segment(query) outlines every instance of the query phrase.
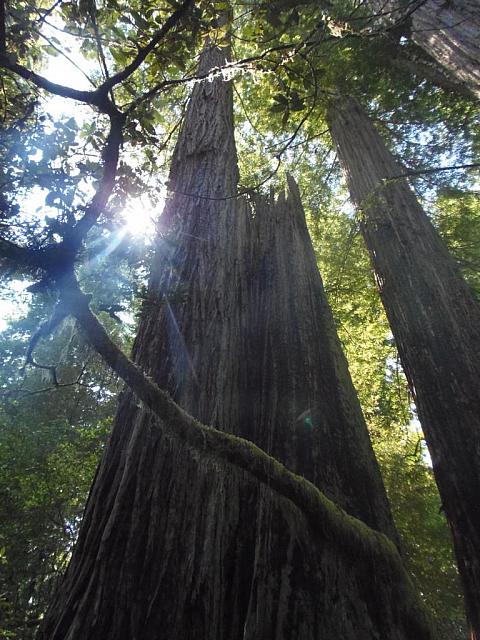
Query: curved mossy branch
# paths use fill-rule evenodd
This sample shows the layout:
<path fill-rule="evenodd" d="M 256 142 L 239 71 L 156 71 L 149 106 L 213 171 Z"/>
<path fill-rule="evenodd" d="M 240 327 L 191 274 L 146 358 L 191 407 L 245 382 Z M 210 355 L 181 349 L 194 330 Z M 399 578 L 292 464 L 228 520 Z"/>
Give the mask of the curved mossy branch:
<path fill-rule="evenodd" d="M 251 442 L 239 437 L 202 424 L 176 404 L 169 394 L 160 388 L 113 343 L 102 325 L 89 308 L 90 297 L 82 293 L 76 281 L 72 281 L 63 292 L 59 305 L 61 311 L 73 315 L 85 333 L 89 342 L 147 408 L 161 420 L 163 430 L 205 454 L 231 464 L 247 472 L 292 503 L 304 514 L 313 530 L 324 540 L 329 542 L 349 557 L 366 562 L 371 566 L 372 576 L 379 571 L 389 577 L 403 624 L 417 640 L 432 640 L 434 636 L 429 620 L 395 546 L 385 535 L 372 529 L 359 520 L 349 515 L 324 495 L 314 484 L 288 470 L 284 465 Z"/>

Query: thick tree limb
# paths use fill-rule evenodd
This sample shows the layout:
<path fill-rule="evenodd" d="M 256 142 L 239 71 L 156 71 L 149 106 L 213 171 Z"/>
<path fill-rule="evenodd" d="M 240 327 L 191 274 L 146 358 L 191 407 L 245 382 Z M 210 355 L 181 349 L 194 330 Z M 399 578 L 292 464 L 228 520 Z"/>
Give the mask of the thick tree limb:
<path fill-rule="evenodd" d="M 279 494 L 292 502 L 305 516 L 314 530 L 324 539 L 335 545 L 344 553 L 353 558 L 358 558 L 372 565 L 372 573 L 379 568 L 391 576 L 404 624 L 414 632 L 415 637 L 429 639 L 433 637 L 424 609 L 419 603 L 415 590 L 394 544 L 383 534 L 370 528 L 362 522 L 346 513 L 323 495 L 315 485 L 290 471 L 282 464 L 249 441 L 202 424 L 177 405 L 166 391 L 161 389 L 149 378 L 114 344 L 99 321 L 89 308 L 89 297 L 82 293 L 76 281 L 72 281 L 62 295 L 60 302 L 60 312 L 74 316 L 85 333 L 87 340 L 149 410 L 161 420 L 163 430 L 206 454 L 233 465 L 247 472 Z"/>
<path fill-rule="evenodd" d="M 2 40 L 2 25 L 4 30 L 4 22 L 0 13 L 0 62 L 0 66 L 13 72 L 34 84 L 38 87 L 58 96 L 68 98 L 97 107 L 101 112 L 114 115 L 116 110 L 108 95 L 112 88 L 125 80 L 137 70 L 149 54 L 188 11 L 190 6 L 194 4 L 194 0 L 184 0 L 181 6 L 171 14 L 160 29 L 158 29 L 148 44 L 140 49 L 134 60 L 121 71 L 107 79 L 96 89 L 92 91 L 80 90 L 53 82 L 29 69 L 13 61 L 11 56 L 7 55 L 5 47 L 5 33 Z M 4 0 L 1 0 L 1 6 L 4 14 Z"/>
<path fill-rule="evenodd" d="M 0 266 L 4 263 L 5 267 L 30 273 L 41 270 L 47 273 L 47 279 L 53 284 L 58 284 L 65 274 L 71 272 L 84 239 L 90 230 L 94 226 L 105 207 L 114 188 L 121 145 L 123 138 L 123 125 L 126 117 L 115 109 L 110 118 L 110 128 L 103 155 L 104 163 L 103 174 L 95 194 L 87 207 L 83 216 L 76 224 L 69 228 L 62 241 L 40 249 L 34 249 L 19 246 L 8 240 L 0 237 Z"/>
<path fill-rule="evenodd" d="M 103 154 L 104 165 L 103 170 L 103 174 L 95 194 L 86 209 L 83 217 L 74 226 L 64 241 L 68 245 L 71 250 L 76 251 L 80 248 L 82 242 L 88 232 L 95 224 L 107 204 L 115 184 L 116 177 L 121 145 L 123 141 L 123 126 L 125 121 L 125 117 L 120 111 L 116 110 L 110 117 L 110 129 Z"/>
<path fill-rule="evenodd" d="M 99 99 L 98 90 L 92 91 L 80 90 L 53 82 L 18 63 L 11 61 L 13 60 L 4 52 L 0 54 L 0 66 L 13 72 L 26 80 L 30 81 L 39 88 L 43 89 L 55 95 L 75 100 L 89 104 L 99 106 L 100 101 Z"/>

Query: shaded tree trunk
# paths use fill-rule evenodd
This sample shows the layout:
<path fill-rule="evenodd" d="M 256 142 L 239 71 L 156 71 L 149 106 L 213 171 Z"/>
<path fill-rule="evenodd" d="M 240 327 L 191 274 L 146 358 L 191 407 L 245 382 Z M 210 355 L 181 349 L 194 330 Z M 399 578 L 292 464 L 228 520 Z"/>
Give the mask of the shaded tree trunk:
<path fill-rule="evenodd" d="M 405 179 L 396 179 L 403 171 L 386 147 L 364 110 L 354 99 L 344 98 L 331 106 L 328 116 L 332 135 L 345 171 L 352 199 L 363 216 L 362 232 L 369 251 L 383 302 L 415 400 L 432 459 L 433 468 L 447 518 L 452 531 L 457 560 L 466 598 L 467 614 L 476 637 L 480 637 L 480 482 L 480 310 L 458 269 Z"/>
<path fill-rule="evenodd" d="M 400 0 L 368 0 L 368 4 L 379 15 L 378 22 L 388 25 L 395 25 L 395 31 L 407 36 L 432 58 L 432 63 L 415 56 L 410 58 L 410 64 L 418 66 L 419 72 L 438 84 L 452 88 L 451 81 L 458 84 L 459 88 L 468 92 L 475 97 L 480 99 L 480 7 L 476 0 L 416 0 L 412 2 L 404 2 Z M 440 69 L 445 71 L 446 81 L 441 80 Z"/>
<path fill-rule="evenodd" d="M 238 177 L 233 132 L 231 85 L 220 80 L 196 84 L 172 162 L 170 184 L 173 194 L 159 223 L 156 255 L 147 300 L 134 349 L 135 361 L 186 409 L 201 420 L 249 438 L 317 484 L 347 510 L 395 539 L 395 533 L 383 486 L 319 276 L 296 185 L 290 180 L 289 193 L 276 199 L 257 198 L 253 205 L 234 197 Z M 90 495 L 79 539 L 64 581 L 38 636 L 42 640 L 62 640 L 259 639 L 370 639 L 376 637 L 395 640 L 432 638 L 420 621 L 407 621 L 387 575 L 373 570 L 368 560 L 354 558 L 334 540 L 314 535 L 301 512 L 245 473 L 177 442 L 162 432 L 162 421 L 143 408 L 130 391 L 123 392 L 113 432 Z M 212 47 L 203 54 L 200 71 L 223 64 L 226 52 Z"/>

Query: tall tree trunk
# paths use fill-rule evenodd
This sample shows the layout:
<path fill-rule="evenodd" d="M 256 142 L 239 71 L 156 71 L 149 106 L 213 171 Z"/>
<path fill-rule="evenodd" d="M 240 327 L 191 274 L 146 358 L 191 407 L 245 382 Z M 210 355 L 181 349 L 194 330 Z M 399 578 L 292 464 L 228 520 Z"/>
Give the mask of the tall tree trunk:
<path fill-rule="evenodd" d="M 388 25 L 395 25 L 417 45 L 433 59 L 431 72 L 428 71 L 428 62 L 424 60 L 418 61 L 420 73 L 426 70 L 427 76 L 434 81 L 440 77 L 437 66 L 444 69 L 446 76 L 457 83 L 462 88 L 477 98 L 480 98 L 480 7 L 477 0 L 414 0 L 414 2 L 405 2 L 401 0 L 368 0 L 369 6 L 379 15 L 378 22 Z M 415 63 L 415 59 L 410 58 L 410 62 Z M 440 80 L 439 84 L 446 84 Z"/>
<path fill-rule="evenodd" d="M 276 200 L 258 198 L 253 207 L 235 197 L 237 173 L 230 84 L 218 79 L 195 86 L 172 164 L 170 187 L 174 193 L 158 225 L 157 252 L 147 302 L 134 349 L 135 361 L 195 417 L 255 441 L 299 473 L 312 480 L 347 510 L 395 538 L 387 500 L 319 277 L 296 186 L 291 180 L 289 194 Z M 356 639 L 414 640 L 432 638 L 421 622 L 406 619 L 385 573 L 374 573 L 367 560 L 351 558 L 337 542 L 314 536 L 302 514 L 287 501 L 236 468 L 221 464 L 164 435 L 161 421 L 143 408 L 128 390 L 121 399 L 114 429 L 90 495 L 78 542 L 63 584 L 40 631 L 39 640 L 158 640 L 323 639 Z M 203 54 L 201 71 L 222 64 L 226 53 L 212 47 Z"/>
<path fill-rule="evenodd" d="M 433 463 L 433 468 L 447 518 L 452 531 L 457 558 L 466 598 L 467 613 L 476 638 L 480 638 L 480 369 L 480 310 L 458 269 L 405 179 L 395 179 L 403 173 L 361 106 L 353 99 L 345 98 L 332 104 L 329 113 L 331 132 L 344 168 L 353 201 L 363 215 L 362 230 L 371 257 L 382 299 L 407 377 L 412 388 Z"/>

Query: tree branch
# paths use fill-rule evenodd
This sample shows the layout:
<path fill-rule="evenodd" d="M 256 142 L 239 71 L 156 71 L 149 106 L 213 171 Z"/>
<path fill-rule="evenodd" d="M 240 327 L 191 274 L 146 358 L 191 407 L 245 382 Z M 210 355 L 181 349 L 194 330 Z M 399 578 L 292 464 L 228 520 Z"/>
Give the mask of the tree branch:
<path fill-rule="evenodd" d="M 36 85 L 37 87 L 45 90 L 55 95 L 75 100 L 96 106 L 100 106 L 99 96 L 97 94 L 99 90 L 93 91 L 79 90 L 53 82 L 17 63 L 12 61 L 12 57 L 7 55 L 4 50 L 0 55 L 0 66 L 13 72 Z"/>
<path fill-rule="evenodd" d="M 86 235 L 95 224 L 103 211 L 110 197 L 115 184 L 120 149 L 123 139 L 123 127 L 126 117 L 116 109 L 110 117 L 110 129 L 103 154 L 104 163 L 103 174 L 96 191 L 82 218 L 74 225 L 67 230 L 62 241 L 39 249 L 28 248 L 19 246 L 8 240 L 0 237 L 0 266 L 30 273 L 40 270 L 46 272 L 46 280 L 60 287 L 60 280 L 67 274 L 73 271 L 73 266 Z"/>
<path fill-rule="evenodd" d="M 93 10 L 90 16 L 95 37 L 98 58 L 103 71 L 104 76 L 104 80 L 108 80 L 110 77 L 101 38 L 95 13 Z M 115 107 L 116 105 L 115 98 L 113 90 L 110 90 L 110 99 Z"/>
<path fill-rule="evenodd" d="M 63 388 L 67 388 L 79 385 L 84 386 L 89 386 L 83 384 L 81 380 L 85 373 L 88 362 L 84 363 L 80 372 L 75 379 L 70 382 L 64 383 L 57 382 L 54 386 L 46 387 L 38 389 L 34 389 L 18 388 L 0 393 L 0 397 L 6 397 L 17 396 L 23 398 L 39 395 Z"/>
<path fill-rule="evenodd" d="M 183 4 L 171 14 L 164 24 L 154 35 L 148 44 L 140 49 L 134 60 L 121 71 L 109 78 L 94 91 L 80 90 L 53 82 L 44 77 L 13 61 L 12 56 L 7 55 L 5 47 L 5 36 L 3 40 L 3 47 L 0 39 L 0 66 L 13 72 L 36 85 L 36 86 L 53 94 L 95 106 L 102 112 L 111 115 L 117 110 L 108 98 L 108 93 L 112 88 L 125 80 L 141 65 L 148 55 L 187 12 L 195 0 L 184 0 Z M 0 5 L 4 13 L 4 0 L 0 0 Z M 6 22 L 2 21 L 4 31 Z"/>
<path fill-rule="evenodd" d="M 37 345 L 41 339 L 47 337 L 54 332 L 59 325 L 68 314 L 64 310 L 61 305 L 57 305 L 50 319 L 40 325 L 40 326 L 31 338 L 27 349 L 25 365 L 24 364 L 23 371 L 28 364 L 35 368 L 44 370 L 49 372 L 54 388 L 59 386 L 55 365 L 45 365 L 37 362 L 33 357 L 33 353 Z"/>
<path fill-rule="evenodd" d="M 448 166 L 432 168 L 420 169 L 416 170 L 412 169 L 404 173 L 384 179 L 385 183 L 399 179 L 430 174 L 439 172 L 448 171 L 460 170 L 465 169 L 474 169 L 480 167 L 480 163 L 471 163 L 467 164 L 453 165 Z"/>
<path fill-rule="evenodd" d="M 176 404 L 166 391 L 161 389 L 149 378 L 114 344 L 99 321 L 89 308 L 89 297 L 84 295 L 74 279 L 63 292 L 59 303 L 62 313 L 69 313 L 75 317 L 91 345 L 127 385 L 146 407 L 160 419 L 162 430 L 199 450 L 245 471 L 291 502 L 303 513 L 314 530 L 320 535 L 322 540 L 328 540 L 349 557 L 362 560 L 372 566 L 372 574 L 378 564 L 390 576 L 400 614 L 405 625 L 416 632 L 417 638 L 434 639 L 423 607 L 419 603 L 415 590 L 394 544 L 383 534 L 370 528 L 364 523 L 349 515 L 324 496 L 315 485 L 288 470 L 284 465 L 247 440 L 202 424 Z"/>
<path fill-rule="evenodd" d="M 123 141 L 123 127 L 125 122 L 126 116 L 116 109 L 110 117 L 110 128 L 103 154 L 104 165 L 102 177 L 98 186 L 97 190 L 90 203 L 86 208 L 84 216 L 78 221 L 65 238 L 64 242 L 68 247 L 70 251 L 78 251 L 89 230 L 93 227 L 107 204 L 115 184 L 116 177 L 121 145 Z"/>
<path fill-rule="evenodd" d="M 52 5 L 47 9 L 42 12 L 35 8 L 36 13 L 40 16 L 37 22 L 41 25 L 52 12 L 61 4 L 63 0 L 56 0 L 53 5 Z"/>
<path fill-rule="evenodd" d="M 0 0 L 0 55 L 3 55 L 6 51 L 6 17 L 5 4 L 5 0 Z"/>
<path fill-rule="evenodd" d="M 115 86 L 121 83 L 136 71 L 147 57 L 165 36 L 180 20 L 194 4 L 194 0 L 185 0 L 178 9 L 172 13 L 162 26 L 154 35 L 148 44 L 140 49 L 137 55 L 130 64 L 121 71 L 107 79 L 100 87 L 103 91 L 108 91 Z"/>
<path fill-rule="evenodd" d="M 52 39 L 43 34 L 40 30 L 31 27 L 32 32 L 36 34 L 44 40 L 60 55 L 79 71 L 92 86 L 95 87 L 95 83 L 93 81 L 83 69 L 68 55 L 67 55 L 63 49 L 55 45 Z"/>

